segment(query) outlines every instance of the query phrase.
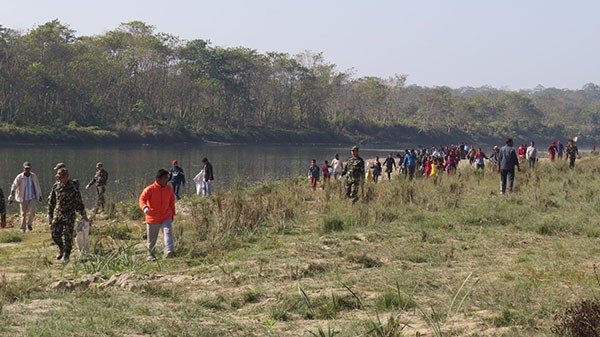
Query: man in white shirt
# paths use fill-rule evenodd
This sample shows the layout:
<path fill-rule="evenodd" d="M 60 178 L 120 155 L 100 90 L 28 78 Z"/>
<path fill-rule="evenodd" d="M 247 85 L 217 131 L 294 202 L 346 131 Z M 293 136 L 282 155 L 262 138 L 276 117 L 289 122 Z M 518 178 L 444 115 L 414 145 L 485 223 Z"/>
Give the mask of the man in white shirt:
<path fill-rule="evenodd" d="M 534 168 L 537 160 L 537 150 L 536 150 L 534 141 L 531 141 L 530 145 L 526 150 L 526 158 L 528 162 L 529 166 L 529 168 Z"/>
<path fill-rule="evenodd" d="M 342 170 L 342 163 L 339 158 L 339 154 L 336 153 L 334 157 L 331 161 L 331 165 L 333 170 L 332 173 L 334 177 L 335 180 L 338 180 L 340 177 Z"/>
<path fill-rule="evenodd" d="M 24 233 L 27 229 L 32 232 L 32 225 L 36 209 L 36 202 L 42 200 L 42 193 L 37 175 L 31 171 L 31 162 L 23 162 L 23 172 L 16 176 L 11 187 L 10 194 L 8 198 L 10 204 L 14 201 L 20 203 L 21 223 L 21 232 Z"/>

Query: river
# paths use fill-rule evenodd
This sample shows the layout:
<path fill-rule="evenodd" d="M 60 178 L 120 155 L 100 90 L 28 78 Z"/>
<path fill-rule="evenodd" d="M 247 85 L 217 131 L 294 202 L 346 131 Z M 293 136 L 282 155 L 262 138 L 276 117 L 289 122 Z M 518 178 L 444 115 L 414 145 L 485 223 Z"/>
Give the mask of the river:
<path fill-rule="evenodd" d="M 7 198 L 13 180 L 22 170 L 23 161 L 29 161 L 32 165 L 32 171 L 39 176 L 45 200 L 55 179 L 53 168 L 57 162 L 63 162 L 67 165 L 71 178 L 79 179 L 82 187 L 82 195 L 87 208 L 93 206 L 95 198 L 95 189 L 84 190 L 83 188 L 94 175 L 96 162 L 102 161 L 109 174 L 109 182 L 107 188 L 107 199 L 115 201 L 136 198 L 144 187 L 153 181 L 157 170 L 161 168 L 169 169 L 172 159 L 177 159 L 184 170 L 189 183 L 184 189 L 184 195 L 194 193 L 192 179 L 201 168 L 201 161 L 205 156 L 213 164 L 215 179 L 213 187 L 215 191 L 229 188 L 237 179 L 252 183 L 272 179 L 284 179 L 305 175 L 310 162 L 314 158 L 321 167 L 324 160 L 332 160 L 334 153 L 339 153 L 342 160 L 349 156 L 351 146 L 305 145 L 301 146 L 249 145 L 190 145 L 174 144 L 170 146 L 142 145 L 73 146 L 55 145 L 4 145 L 0 146 L 0 186 Z M 362 158 L 371 158 L 377 155 L 384 157 L 391 149 L 364 148 L 360 151 Z M 8 212 L 17 212 L 16 205 L 11 205 Z"/>

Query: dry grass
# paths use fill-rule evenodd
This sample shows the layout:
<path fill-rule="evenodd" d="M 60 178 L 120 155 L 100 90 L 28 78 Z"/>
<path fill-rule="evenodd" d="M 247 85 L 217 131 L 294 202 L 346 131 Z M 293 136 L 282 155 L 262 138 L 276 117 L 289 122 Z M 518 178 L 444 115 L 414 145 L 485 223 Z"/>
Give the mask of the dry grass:
<path fill-rule="evenodd" d="M 600 198 L 598 159 L 579 160 L 574 171 L 567 170 L 565 163 L 544 163 L 534 172 L 517 173 L 515 194 L 500 197 L 498 176 L 487 171 L 483 177 L 467 166 L 458 175 L 408 181 L 398 179 L 365 186 L 366 198 L 353 206 L 349 200 L 341 199 L 336 190 L 312 192 L 303 179 L 252 186 L 239 186 L 208 199 L 192 198 L 179 202 L 175 228 L 178 258 L 148 263 L 144 260 L 143 226 L 126 216 L 96 221 L 92 233 L 96 256 L 65 265 L 51 261 L 54 251 L 47 227 L 40 225 L 17 242 L 1 243 L 0 328 L 1 336 L 33 336 L 76 335 L 85 328 L 88 336 L 216 336 L 332 336 L 508 336 L 549 336 L 556 317 L 572 304 L 597 297 L 599 289 L 593 269 L 598 253 Z M 72 288 L 50 287 L 59 280 L 70 281 Z M 91 272 L 102 272 L 104 277 L 89 281 Z"/>

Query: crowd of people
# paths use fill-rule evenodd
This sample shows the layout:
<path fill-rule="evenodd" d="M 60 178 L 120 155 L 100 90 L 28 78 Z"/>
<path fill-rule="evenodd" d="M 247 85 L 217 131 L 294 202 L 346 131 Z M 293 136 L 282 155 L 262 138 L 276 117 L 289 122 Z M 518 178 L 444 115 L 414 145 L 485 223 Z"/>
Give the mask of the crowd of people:
<path fill-rule="evenodd" d="M 50 226 L 52 241 L 59 248 L 55 258 L 66 262 L 70 260 L 74 238 L 76 233 L 79 247 L 85 253 L 89 246 L 88 238 L 90 221 L 81 196 L 79 180 L 69 178 L 69 171 L 64 163 L 57 163 L 54 169 L 56 179 L 47 198 L 48 212 L 47 220 Z M 172 232 L 172 224 L 175 214 L 175 201 L 181 198 L 180 187 L 185 185 L 185 175 L 177 160 L 172 160 L 172 166 L 168 171 L 163 169 L 158 171 L 154 183 L 144 189 L 138 200 L 139 207 L 144 212 L 147 236 L 148 260 L 155 261 L 155 249 L 158 233 L 162 230 L 165 243 L 164 256 L 169 258 L 174 256 Z M 33 225 L 38 204 L 43 202 L 43 194 L 38 176 L 33 172 L 31 163 L 27 161 L 22 164 L 22 172 L 17 175 L 12 184 L 7 199 L 9 204 L 15 202 L 19 203 L 20 223 L 20 232 L 33 231 Z M 108 175 L 102 162 L 97 162 L 96 172 L 84 189 L 95 186 L 97 197 L 96 205 L 93 209 L 92 215 L 104 212 L 106 202 L 105 197 Z M 210 197 L 214 178 L 212 164 L 204 157 L 202 170 L 193 178 L 196 185 L 196 194 Z M 8 223 L 6 217 L 6 205 L 4 192 L 0 187 L 0 228 L 11 228 L 12 224 Z M 75 228 L 77 212 L 81 215 L 81 220 Z"/>
<path fill-rule="evenodd" d="M 321 188 L 328 188 L 332 175 L 334 180 L 340 180 L 345 179 L 346 196 L 356 202 L 358 198 L 358 188 L 360 180 L 378 183 L 384 172 L 388 180 L 392 180 L 392 174 L 396 172 L 405 179 L 412 180 L 416 177 L 431 177 L 443 174 L 452 175 L 456 173 L 462 160 L 473 166 L 483 174 L 486 164 L 491 167 L 492 171 L 500 173 L 501 181 L 500 194 L 513 193 L 515 168 L 520 171 L 522 163 L 526 162 L 530 169 L 534 169 L 539 159 L 538 152 L 534 141 L 530 142 L 529 147 L 523 144 L 515 150 L 513 138 L 508 138 L 502 147 L 494 146 L 489 156 L 479 147 L 464 144 L 433 147 L 418 146 L 418 149 L 407 149 L 396 154 L 389 153 L 383 164 L 378 156 L 370 162 L 364 160 L 358 155 L 359 149 L 356 145 L 351 150 L 351 156 L 343 163 L 339 158 L 339 154 L 335 154 L 330 163 L 326 159 L 322 166 L 318 166 L 317 161 L 313 159 L 308 171 L 308 176 L 312 189 L 316 190 L 322 176 Z M 549 159 L 553 161 L 558 158 L 569 162 L 569 168 L 573 169 L 579 154 L 576 144 L 577 138 L 569 139 L 566 148 L 559 142 L 553 141 L 548 149 Z M 592 153 L 596 146 L 592 144 Z"/>

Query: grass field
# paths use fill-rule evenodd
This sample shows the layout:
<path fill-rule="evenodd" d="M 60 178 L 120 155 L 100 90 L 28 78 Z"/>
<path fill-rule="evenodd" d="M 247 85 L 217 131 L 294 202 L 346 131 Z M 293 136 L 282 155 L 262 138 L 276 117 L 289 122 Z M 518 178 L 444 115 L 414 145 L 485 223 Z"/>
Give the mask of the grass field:
<path fill-rule="evenodd" d="M 249 186 L 239 184 L 208 199 L 191 197 L 178 202 L 178 214 L 174 224 L 177 258 L 146 262 L 143 222 L 134 200 L 114 205 L 92 224 L 93 254 L 79 258 L 78 254 L 66 265 L 52 259 L 57 249 L 51 245 L 50 232 L 41 214 L 32 232 L 22 235 L 15 228 L 0 231 L 0 336 L 451 336 L 552 336 L 565 331 L 566 309 L 588 300 L 594 305 L 600 293 L 599 277 L 594 269 L 600 257 L 600 159 L 591 156 L 577 162 L 575 170 L 569 170 L 565 162 L 544 162 L 535 169 L 517 172 L 515 194 L 499 196 L 499 176 L 487 170 L 483 176 L 470 167 L 463 168 L 457 175 L 407 181 L 400 179 L 365 184 L 364 197 L 355 205 L 341 197 L 341 186 L 334 183 L 329 189 L 313 192 L 304 178 Z"/>

